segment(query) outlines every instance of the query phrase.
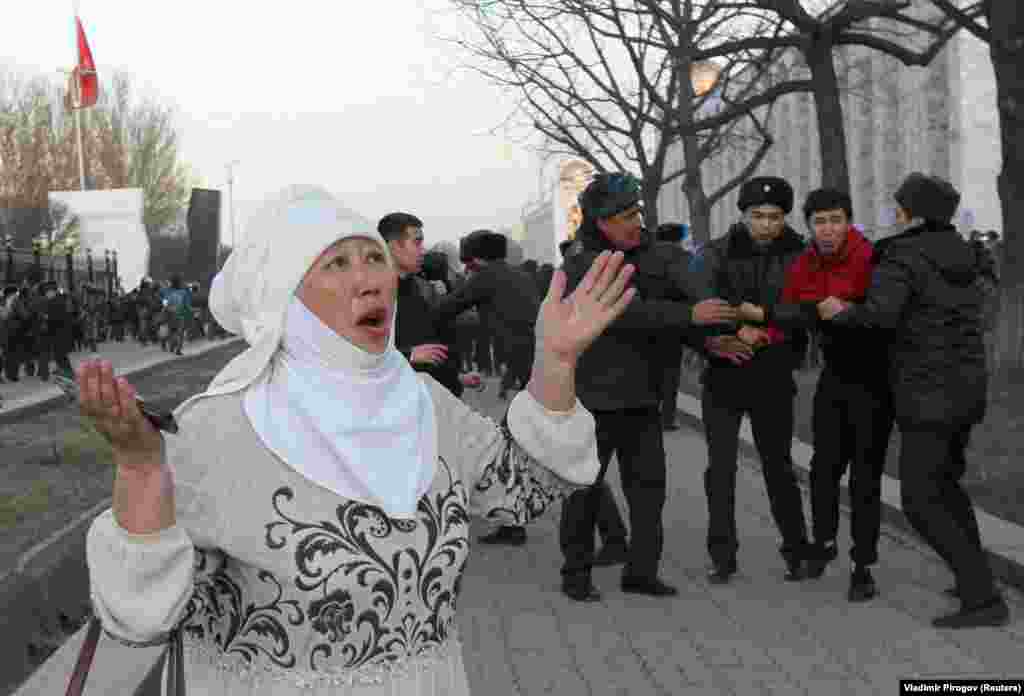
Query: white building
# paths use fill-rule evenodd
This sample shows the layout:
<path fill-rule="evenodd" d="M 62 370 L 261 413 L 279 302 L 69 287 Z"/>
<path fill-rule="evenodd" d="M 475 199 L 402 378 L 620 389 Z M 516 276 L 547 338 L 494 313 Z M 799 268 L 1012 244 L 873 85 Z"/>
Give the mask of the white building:
<path fill-rule="evenodd" d="M 851 46 L 836 51 L 836 67 L 841 81 L 854 214 L 872 236 L 894 223 L 894 192 L 906 174 L 917 170 L 949 179 L 963 195 L 957 223 L 965 229 L 1001 229 L 1001 216 L 996 179 L 1002 167 L 994 74 L 986 46 L 968 32 L 959 32 L 928 68 L 909 68 L 877 51 Z M 755 175 L 781 175 L 793 185 L 797 197 L 790 223 L 800 232 L 807 232 L 798 212 L 807 193 L 820 185 L 822 168 L 814 103 L 810 94 L 793 94 L 779 100 L 767 127 L 776 142 Z M 742 170 L 749 158 L 745 153 L 727 153 L 703 165 L 706 192 L 711 193 Z M 676 182 L 659 192 L 659 220 L 688 222 L 686 197 Z M 737 218 L 738 188 L 719 201 L 712 213 L 711 236 L 721 236 Z M 668 168 L 677 167 L 682 156 L 681 147 L 674 148 Z M 787 59 L 796 63 L 798 58 L 792 53 Z"/>

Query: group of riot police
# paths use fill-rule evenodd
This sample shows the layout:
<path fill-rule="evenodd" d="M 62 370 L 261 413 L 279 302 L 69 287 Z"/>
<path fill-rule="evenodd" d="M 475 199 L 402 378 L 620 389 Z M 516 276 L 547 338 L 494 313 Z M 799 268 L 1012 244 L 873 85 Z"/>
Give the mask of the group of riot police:
<path fill-rule="evenodd" d="M 102 288 L 85 285 L 70 293 L 55 280 L 4 286 L 0 300 L 0 382 L 15 383 L 26 377 L 48 381 L 53 369 L 69 376 L 72 371 L 69 354 L 83 350 L 97 351 L 99 344 L 106 341 L 121 342 L 131 338 L 142 345 L 159 343 L 164 350 L 181 356 L 184 341 L 217 333 L 217 328 L 206 310 L 205 301 L 197 296 L 198 284 L 184 285 L 178 277 L 162 286 L 145 277 L 138 287 L 127 293 L 117 291 L 110 295 Z"/>

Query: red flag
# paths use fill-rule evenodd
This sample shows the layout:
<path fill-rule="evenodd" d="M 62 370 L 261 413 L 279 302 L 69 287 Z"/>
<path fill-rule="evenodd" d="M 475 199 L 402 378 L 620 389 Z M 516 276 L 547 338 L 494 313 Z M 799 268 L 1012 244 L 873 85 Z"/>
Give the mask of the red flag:
<path fill-rule="evenodd" d="M 83 108 L 94 106 L 98 100 L 99 84 L 94 62 L 84 31 L 81 21 L 76 16 L 77 34 L 78 64 L 75 70 L 75 77 L 79 89 L 77 108 Z"/>

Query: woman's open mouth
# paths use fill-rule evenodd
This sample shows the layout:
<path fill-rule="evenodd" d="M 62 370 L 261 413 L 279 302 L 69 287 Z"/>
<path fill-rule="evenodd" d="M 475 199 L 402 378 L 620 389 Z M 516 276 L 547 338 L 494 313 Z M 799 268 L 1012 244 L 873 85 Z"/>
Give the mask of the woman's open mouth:
<path fill-rule="evenodd" d="M 367 312 L 357 321 L 357 325 L 376 335 L 386 334 L 390 330 L 388 309 L 383 308 L 376 308 Z"/>

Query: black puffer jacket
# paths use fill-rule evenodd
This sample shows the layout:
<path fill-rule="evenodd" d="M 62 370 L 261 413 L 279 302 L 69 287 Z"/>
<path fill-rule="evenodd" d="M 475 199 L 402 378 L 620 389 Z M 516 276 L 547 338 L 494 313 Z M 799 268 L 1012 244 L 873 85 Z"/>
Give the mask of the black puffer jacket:
<path fill-rule="evenodd" d="M 787 226 L 780 237 L 763 246 L 754 243 L 746 226 L 740 222 L 732 226 L 727 234 L 708 243 L 702 252 L 701 265 L 711 287 L 712 294 L 736 305 L 749 302 L 769 310 L 780 302 L 788 268 L 806 249 L 805 239 Z M 733 391 L 749 392 L 753 385 L 769 386 L 779 380 L 792 385 L 792 371 L 799 366 L 808 346 L 806 330 L 794 329 L 787 332 L 787 341 L 760 348 L 749 363 L 738 366 L 724 359 L 708 354 L 709 369 L 705 384 Z M 739 326 L 727 326 L 708 333 L 731 334 L 739 330 Z M 771 393 L 771 389 L 765 389 L 763 393 Z"/>
<path fill-rule="evenodd" d="M 982 321 L 986 289 L 994 287 L 995 277 L 991 262 L 964 241 L 953 226 L 919 226 L 876 244 L 877 264 L 866 300 L 834 317 L 834 323 L 891 329 L 890 370 L 897 421 L 901 427 L 934 427 L 972 425 L 984 418 L 987 394 L 987 373 Z"/>
<path fill-rule="evenodd" d="M 625 262 L 637 267 L 630 284 L 638 291 L 627 309 L 581 356 L 577 366 L 577 395 L 589 410 L 604 411 L 651 407 L 659 405 L 666 342 L 685 340 L 695 341 L 691 319 L 693 304 L 707 297 L 707 289 L 689 269 L 687 256 L 660 244 L 653 244 L 647 232 L 641 246 L 625 253 Z M 568 248 L 563 268 L 567 275 L 567 294 L 576 287 L 601 251 L 613 249 L 591 222 L 580 227 L 578 241 Z"/>

